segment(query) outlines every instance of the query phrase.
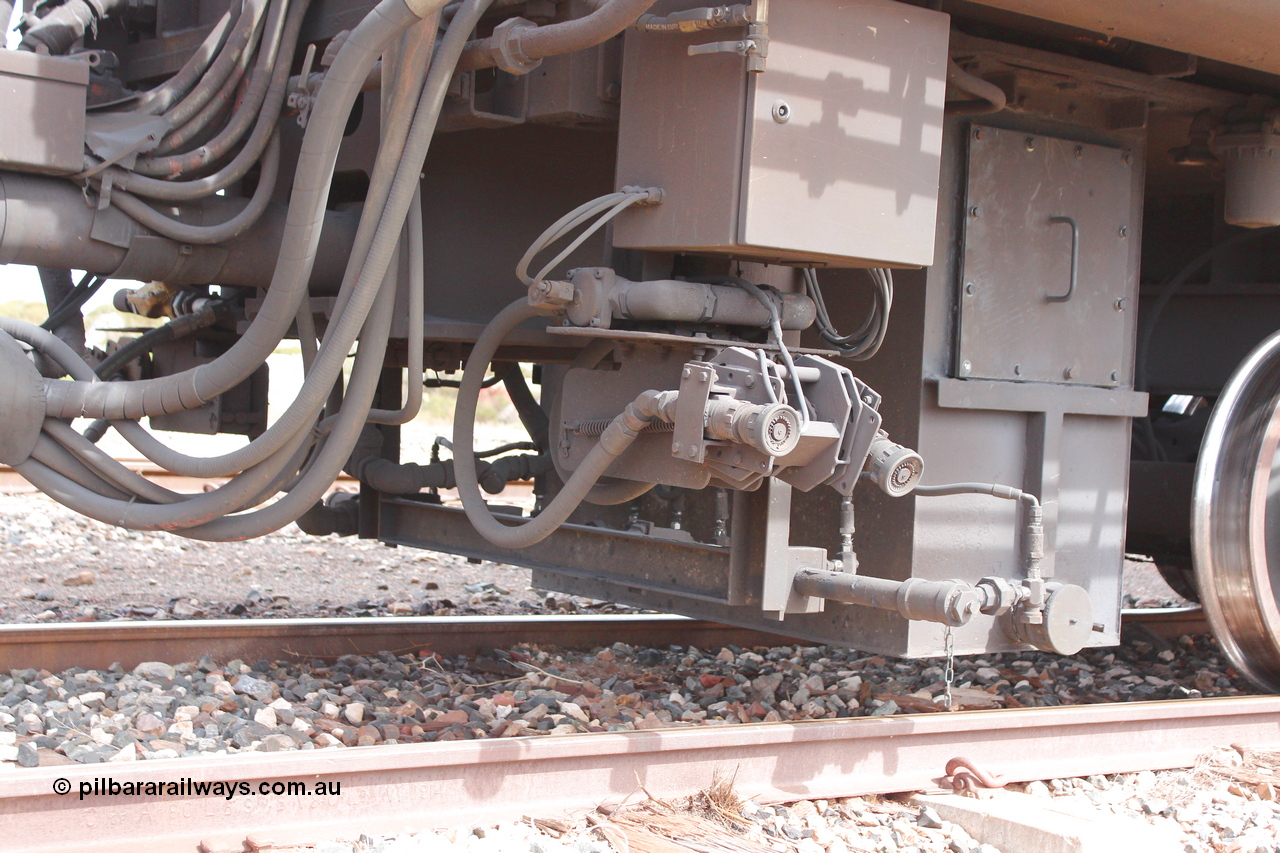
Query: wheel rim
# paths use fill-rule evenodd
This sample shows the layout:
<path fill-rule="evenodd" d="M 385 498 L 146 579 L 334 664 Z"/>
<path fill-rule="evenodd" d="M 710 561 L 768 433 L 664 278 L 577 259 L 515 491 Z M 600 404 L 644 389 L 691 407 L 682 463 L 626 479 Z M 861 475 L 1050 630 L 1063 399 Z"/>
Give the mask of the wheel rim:
<path fill-rule="evenodd" d="M 1193 493 L 1192 554 L 1204 611 L 1222 649 L 1235 668 L 1264 690 L 1280 693 L 1280 607 L 1276 606 L 1280 585 L 1280 333 L 1276 333 L 1256 348 L 1233 373 L 1212 412 L 1197 464 Z"/>

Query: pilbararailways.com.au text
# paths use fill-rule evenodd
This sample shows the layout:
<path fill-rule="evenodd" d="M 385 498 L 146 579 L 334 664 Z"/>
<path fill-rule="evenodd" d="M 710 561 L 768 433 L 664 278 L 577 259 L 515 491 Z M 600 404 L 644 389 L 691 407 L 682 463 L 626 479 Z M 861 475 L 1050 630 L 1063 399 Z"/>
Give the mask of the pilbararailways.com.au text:
<path fill-rule="evenodd" d="M 245 781 L 197 781 L 189 777 L 173 781 L 139 781 L 119 782 L 113 779 L 102 777 L 78 782 L 79 800 L 94 796 L 215 796 L 230 800 L 238 796 L 341 796 L 341 781 L 282 781 L 253 783 Z M 54 793 L 65 794 L 70 792 L 71 786 L 67 779 L 57 779 L 54 784 Z"/>

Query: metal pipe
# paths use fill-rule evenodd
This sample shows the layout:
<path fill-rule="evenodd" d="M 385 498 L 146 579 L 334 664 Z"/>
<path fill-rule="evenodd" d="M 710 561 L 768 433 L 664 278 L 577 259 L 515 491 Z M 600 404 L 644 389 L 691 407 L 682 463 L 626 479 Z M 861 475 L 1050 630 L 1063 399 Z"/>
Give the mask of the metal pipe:
<path fill-rule="evenodd" d="M 894 611 L 908 619 L 936 622 L 954 627 L 966 624 L 979 610 L 981 602 L 977 593 L 968 583 L 959 580 L 929 581 L 914 578 L 898 581 L 853 574 L 812 569 L 800 569 L 793 578 L 793 588 L 797 594 Z"/>
<path fill-rule="evenodd" d="M 500 57 L 512 57 L 531 64 L 529 70 L 540 60 L 549 56 L 566 54 L 600 44 L 625 30 L 653 5 L 656 0 L 610 0 L 604 6 L 581 18 L 540 27 L 531 26 L 510 28 L 487 38 L 469 41 L 456 70 L 465 71 L 498 66 Z"/>

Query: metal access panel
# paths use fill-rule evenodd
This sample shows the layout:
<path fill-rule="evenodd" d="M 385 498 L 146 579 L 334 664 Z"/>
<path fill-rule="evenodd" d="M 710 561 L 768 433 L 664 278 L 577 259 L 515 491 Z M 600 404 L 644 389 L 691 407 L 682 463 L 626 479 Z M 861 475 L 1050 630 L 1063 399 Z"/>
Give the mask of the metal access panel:
<path fill-rule="evenodd" d="M 0 50 L 0 114 L 4 120 L 0 128 L 0 166 L 6 169 L 55 173 L 76 173 L 83 168 L 86 93 L 89 79 L 88 62 L 21 51 Z"/>
<path fill-rule="evenodd" d="M 1129 265 L 1131 247 L 1140 230 L 1131 220 L 1131 201 L 1138 193 L 1139 171 L 1132 151 L 994 127 L 974 127 L 969 130 L 958 353 L 955 374 L 961 377 L 1116 387 L 1129 383 L 1132 313 L 1135 309 Z"/>
<path fill-rule="evenodd" d="M 949 24 L 948 15 L 888 0 L 790 0 L 767 5 L 768 56 L 763 72 L 749 72 L 747 59 L 734 53 L 689 54 L 689 48 L 743 38 L 745 30 L 715 29 L 696 33 L 628 31 L 624 47 L 617 185 L 661 186 L 667 195 L 662 205 L 628 210 L 616 219 L 614 244 L 626 248 L 723 254 L 760 261 L 816 262 L 842 267 L 927 265 L 933 262 Z M 662 0 L 652 11 L 662 14 L 700 4 L 686 0 Z M 751 7 L 759 17 L 766 3 Z"/>

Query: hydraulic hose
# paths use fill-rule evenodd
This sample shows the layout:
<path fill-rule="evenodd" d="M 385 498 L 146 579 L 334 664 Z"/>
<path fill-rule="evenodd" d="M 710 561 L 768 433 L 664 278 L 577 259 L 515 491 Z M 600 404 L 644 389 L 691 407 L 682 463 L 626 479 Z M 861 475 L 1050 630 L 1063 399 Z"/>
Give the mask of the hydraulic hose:
<path fill-rule="evenodd" d="M 226 41 L 233 16 L 238 17 L 241 4 L 236 3 L 223 14 L 200 45 L 179 71 L 163 84 L 143 94 L 133 105 L 133 111 L 142 114 L 158 116 L 187 94 L 205 72 Z"/>
<path fill-rule="evenodd" d="M 476 531 L 494 545 L 505 548 L 521 548 L 540 542 L 557 529 L 581 503 L 591 488 L 609 466 L 632 442 L 646 424 L 660 416 L 664 406 L 673 404 L 674 392 L 644 392 L 610 423 L 599 440 L 553 500 L 539 515 L 516 527 L 503 524 L 489 510 L 479 490 L 474 447 L 474 426 L 479 394 L 485 373 L 503 339 L 522 322 L 542 314 L 523 298 L 504 308 L 485 328 L 475 343 L 467 361 L 455 409 L 454 430 L 454 471 L 463 508 Z"/>
<path fill-rule="evenodd" d="M 241 14 L 221 51 L 191 91 L 179 102 L 163 114 L 170 128 L 181 127 L 201 110 L 234 72 L 244 53 L 252 51 L 255 40 L 261 35 L 262 17 L 268 0 L 245 0 Z M 277 4 L 286 0 L 275 0 Z"/>
<path fill-rule="evenodd" d="M 166 377 L 130 383 L 124 393 L 112 390 L 118 383 L 104 385 L 52 381 L 46 388 L 49 415 L 56 417 L 106 417 L 115 420 L 169 413 L 198 407 L 248 378 L 267 358 L 292 325 L 314 263 L 334 165 L 349 111 L 368 71 L 387 45 L 408 25 L 419 19 L 402 0 L 382 0 L 350 34 L 319 94 L 298 157 L 296 174 L 283 240 L 273 277 L 259 312 L 246 333 L 222 356 L 201 366 Z"/>
<path fill-rule="evenodd" d="M 60 55 L 66 54 L 74 43 L 83 36 L 88 29 L 118 10 L 128 6 L 128 0 L 70 0 L 47 14 L 27 31 L 20 42 L 19 50 Z"/>
<path fill-rule="evenodd" d="M 964 70 L 953 60 L 948 58 L 947 81 L 968 94 L 976 95 L 978 100 L 952 101 L 945 104 L 945 112 L 954 115 L 984 115 L 998 112 L 1006 108 L 1007 96 L 1000 87 Z"/>
<path fill-rule="evenodd" d="M 261 80 L 261 75 L 251 83 L 251 90 L 245 93 L 244 106 L 235 112 L 229 124 L 213 139 L 189 152 L 163 157 L 139 158 L 134 171 L 113 169 L 113 185 L 135 194 L 163 200 L 182 201 L 205 197 L 225 188 L 241 179 L 262 155 L 268 140 L 275 132 L 287 92 L 290 62 L 282 58 L 272 67 L 260 104 L 254 109 L 249 109 L 253 86 Z M 289 9 L 277 54 L 281 57 L 292 57 L 310 0 L 295 0 Z M 252 121 L 252 130 L 241 148 L 229 162 L 215 173 L 196 179 L 178 181 L 162 180 L 139 173 L 139 169 L 162 176 L 183 174 L 201 169 L 219 160 L 240 141 Z"/>
<path fill-rule="evenodd" d="M 394 177 L 367 255 L 361 260 L 353 249 L 342 292 L 334 308 L 336 321 L 329 324 L 317 358 L 294 401 L 271 428 L 245 446 L 219 457 L 195 458 L 169 449 L 136 424 L 120 431 L 133 446 L 157 464 L 184 475 L 205 477 L 226 475 L 258 463 L 299 430 L 309 429 L 327 398 L 377 293 L 396 247 L 409 206 L 419 186 L 418 177 L 450 76 L 434 62 L 427 81 L 444 79 L 435 86 L 430 103 L 423 107 L 428 94 L 425 88 L 410 129 L 410 140 L 416 140 L 416 151 L 397 158 L 380 154 L 374 177 L 385 169 L 394 170 Z M 457 50 L 441 49 L 439 61 L 450 66 Z M 459 50 L 463 40 L 451 26 L 454 43 Z M 455 26 L 466 26 L 468 22 L 459 20 Z M 447 35 L 444 47 L 451 44 Z"/>
<path fill-rule="evenodd" d="M 240 235 L 259 220 L 270 204 L 278 177 L 280 160 L 280 144 L 278 134 L 273 134 L 262 159 L 262 170 L 255 190 L 247 205 L 230 219 L 215 225 L 199 225 L 180 222 L 167 216 L 126 191 L 118 190 L 112 193 L 111 202 L 136 221 L 159 234 L 182 243 L 206 245 L 224 242 Z"/>
<path fill-rule="evenodd" d="M 169 131 L 150 156 L 157 157 L 179 150 L 196 139 L 213 120 L 231 106 L 237 106 L 231 120 L 233 125 L 240 123 L 236 141 L 248 130 L 261 108 L 279 52 L 290 6 L 284 2 L 274 4 L 269 10 L 254 69 L 244 85 L 246 71 L 254 54 L 247 50 L 242 53 L 234 72 L 203 108 L 186 123 Z M 236 95 L 242 88 L 243 83 L 244 89 L 240 103 L 235 105 Z M 305 0 L 296 0 L 292 8 L 307 5 Z M 289 47 L 286 54 L 292 58 L 293 50 Z"/>
<path fill-rule="evenodd" d="M 549 56 L 566 54 L 600 44 L 624 31 L 654 4 L 655 0 L 610 0 L 595 11 L 581 18 L 534 28 L 511 30 L 511 44 L 503 45 L 503 36 L 494 36 L 469 42 L 458 66 L 459 72 L 497 66 L 495 56 L 505 48 L 512 54 L 527 60 L 538 60 Z"/>

